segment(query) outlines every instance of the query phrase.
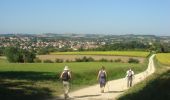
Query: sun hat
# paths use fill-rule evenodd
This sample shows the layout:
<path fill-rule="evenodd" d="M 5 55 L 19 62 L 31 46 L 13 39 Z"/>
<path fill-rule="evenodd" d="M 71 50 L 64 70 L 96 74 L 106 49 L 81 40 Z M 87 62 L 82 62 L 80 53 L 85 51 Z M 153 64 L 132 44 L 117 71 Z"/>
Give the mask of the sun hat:
<path fill-rule="evenodd" d="M 64 70 L 69 70 L 68 66 L 65 66 Z"/>

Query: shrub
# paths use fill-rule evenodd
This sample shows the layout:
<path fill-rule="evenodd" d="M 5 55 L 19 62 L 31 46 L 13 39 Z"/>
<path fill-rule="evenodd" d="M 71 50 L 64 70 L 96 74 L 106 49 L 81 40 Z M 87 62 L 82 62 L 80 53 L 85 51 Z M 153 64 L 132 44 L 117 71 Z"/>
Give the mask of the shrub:
<path fill-rule="evenodd" d="M 87 59 L 85 56 L 84 61 L 89 62 L 93 62 L 95 60 L 91 57 L 88 57 Z"/>
<path fill-rule="evenodd" d="M 91 57 L 87 57 L 85 56 L 82 58 L 75 58 L 75 61 L 78 62 L 91 62 L 95 60 Z"/>
<path fill-rule="evenodd" d="M 120 57 L 119 59 L 116 59 L 113 61 L 117 62 L 121 62 L 121 61 Z"/>
<path fill-rule="evenodd" d="M 42 62 L 39 58 L 35 58 L 34 61 L 36 63 L 41 63 Z"/>
<path fill-rule="evenodd" d="M 75 58 L 75 61 L 77 62 L 81 62 L 83 61 L 79 58 Z"/>
<path fill-rule="evenodd" d="M 51 60 L 47 59 L 42 62 L 46 63 L 55 63 Z"/>
<path fill-rule="evenodd" d="M 72 62 L 68 59 L 66 59 L 65 62 Z"/>
<path fill-rule="evenodd" d="M 17 47 L 9 47 L 5 48 L 5 56 L 7 57 L 8 61 L 14 63 L 18 62 L 23 63 L 30 63 L 34 62 L 34 60 L 36 56 L 34 52 L 27 50 L 21 49 Z"/>
<path fill-rule="evenodd" d="M 108 62 L 108 60 L 104 58 L 102 58 L 98 61 L 103 62 Z"/>
<path fill-rule="evenodd" d="M 85 55 L 82 59 L 83 62 L 88 62 L 88 59 Z"/>
<path fill-rule="evenodd" d="M 139 60 L 138 59 L 130 58 L 129 57 L 128 63 L 139 63 Z"/>
<path fill-rule="evenodd" d="M 110 62 L 114 62 L 113 58 L 112 60 L 111 58 Z"/>
<path fill-rule="evenodd" d="M 63 59 L 60 59 L 56 58 L 55 61 L 57 63 L 63 63 L 64 62 Z"/>

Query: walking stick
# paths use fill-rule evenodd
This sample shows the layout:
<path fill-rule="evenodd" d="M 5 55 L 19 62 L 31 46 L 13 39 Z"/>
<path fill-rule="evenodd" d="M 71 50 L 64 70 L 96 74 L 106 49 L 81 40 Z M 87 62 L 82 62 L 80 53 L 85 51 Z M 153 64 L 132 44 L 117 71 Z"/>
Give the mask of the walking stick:
<path fill-rule="evenodd" d="M 108 93 L 110 91 L 109 88 L 109 84 L 108 83 L 110 82 L 105 83 L 107 84 Z"/>

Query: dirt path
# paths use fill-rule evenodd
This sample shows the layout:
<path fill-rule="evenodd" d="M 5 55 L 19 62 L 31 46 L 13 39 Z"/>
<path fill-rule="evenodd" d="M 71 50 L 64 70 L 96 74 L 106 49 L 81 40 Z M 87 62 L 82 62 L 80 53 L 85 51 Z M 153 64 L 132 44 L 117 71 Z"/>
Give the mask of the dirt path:
<path fill-rule="evenodd" d="M 118 96 L 123 93 L 126 89 L 129 89 L 126 86 L 126 79 L 124 78 L 120 79 L 119 79 L 111 81 L 108 82 L 105 88 L 105 93 L 100 93 L 100 89 L 98 84 L 96 85 L 91 86 L 75 91 L 70 93 L 69 96 L 70 94 L 70 99 L 73 100 L 113 100 Z M 147 70 L 146 70 L 143 72 L 135 75 L 135 79 L 133 80 L 133 84 L 135 84 L 145 79 L 145 78 L 153 73 L 154 73 L 155 70 L 153 61 L 154 55 L 153 55 L 149 58 L 149 62 Z M 63 98 L 63 96 L 60 97 Z"/>

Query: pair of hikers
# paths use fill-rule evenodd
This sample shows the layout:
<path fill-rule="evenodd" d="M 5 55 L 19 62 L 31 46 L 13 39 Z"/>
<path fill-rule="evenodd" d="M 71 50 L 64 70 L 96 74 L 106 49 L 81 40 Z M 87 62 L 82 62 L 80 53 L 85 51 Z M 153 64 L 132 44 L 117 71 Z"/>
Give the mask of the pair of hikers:
<path fill-rule="evenodd" d="M 97 80 L 99 80 L 100 85 L 101 93 L 104 93 L 104 89 L 107 81 L 107 74 L 104 66 L 102 66 L 102 67 L 98 73 Z M 129 70 L 127 70 L 125 78 L 127 79 L 127 87 L 131 87 L 132 86 L 132 82 L 134 77 L 134 71 L 130 70 L 132 69 L 130 67 Z"/>
<path fill-rule="evenodd" d="M 71 78 L 71 73 L 68 67 L 69 66 L 65 66 L 64 71 L 61 73 L 60 78 L 62 79 L 63 83 L 64 91 L 64 95 L 65 99 L 69 97 L 68 95 L 69 89 L 69 83 L 70 85 L 69 81 Z M 107 81 L 107 73 L 104 66 L 102 66 L 98 73 L 97 77 L 97 81 L 98 80 L 100 85 L 101 93 L 104 93 L 104 89 Z M 127 87 L 131 87 L 132 86 L 132 82 L 134 74 L 134 73 L 130 68 L 126 73 L 127 83 Z"/>

